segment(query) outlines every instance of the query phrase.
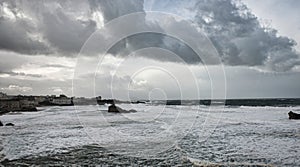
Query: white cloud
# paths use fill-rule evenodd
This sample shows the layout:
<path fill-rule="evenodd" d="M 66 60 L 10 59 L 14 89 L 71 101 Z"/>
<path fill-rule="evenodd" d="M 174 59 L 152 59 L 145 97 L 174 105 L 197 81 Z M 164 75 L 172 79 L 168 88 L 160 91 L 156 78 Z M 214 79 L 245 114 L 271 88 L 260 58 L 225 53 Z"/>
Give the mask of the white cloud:
<path fill-rule="evenodd" d="M 10 85 L 6 88 L 1 88 L 2 91 L 9 92 L 17 92 L 22 93 L 31 92 L 33 89 L 30 87 L 21 86 L 17 85 Z"/>

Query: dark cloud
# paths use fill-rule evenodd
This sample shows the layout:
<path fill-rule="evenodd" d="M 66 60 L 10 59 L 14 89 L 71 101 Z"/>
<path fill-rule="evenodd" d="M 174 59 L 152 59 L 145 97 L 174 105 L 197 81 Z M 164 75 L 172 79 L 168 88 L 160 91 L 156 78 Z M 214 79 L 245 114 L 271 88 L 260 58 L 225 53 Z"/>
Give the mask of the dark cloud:
<path fill-rule="evenodd" d="M 35 54 L 39 53 L 55 55 L 55 53 L 66 56 L 73 56 L 80 51 L 81 47 L 88 38 L 97 28 L 97 21 L 93 16 L 97 13 L 101 13 L 105 24 L 120 16 L 136 12 L 144 12 L 144 0 L 112 0 L 108 1 L 104 0 L 74 1 L 69 0 L 63 1 L 35 1 L 0 1 L 1 12 L 0 23 L 0 49 L 10 50 L 16 52 L 30 54 Z M 294 49 L 296 43 L 290 38 L 279 36 L 276 30 L 262 27 L 256 17 L 249 11 L 247 7 L 238 1 L 228 0 L 196 0 L 188 2 L 187 1 L 153 1 L 152 10 L 174 12 L 179 15 L 181 12 L 195 23 L 197 27 L 202 29 L 207 35 L 214 45 L 219 53 L 224 64 L 233 66 L 237 65 L 252 66 L 263 66 L 270 70 L 281 71 L 287 71 L 300 64 L 299 55 Z M 127 56 L 131 52 L 148 47 L 158 47 L 172 51 L 180 57 L 187 63 L 191 64 L 200 63 L 201 61 L 192 49 L 182 42 L 177 39 L 160 34 L 154 33 L 147 33 L 143 34 L 136 34 L 120 40 L 117 44 L 110 49 L 109 53 L 116 55 Z M 134 24 L 137 26 L 153 27 L 155 29 L 159 29 L 163 32 L 168 30 L 161 29 L 161 24 L 170 24 L 167 29 L 177 29 L 186 23 L 174 19 L 163 22 L 151 22 L 146 19 L 146 13 L 143 16 L 134 22 L 126 24 Z M 106 36 L 114 36 L 118 31 L 122 31 L 125 28 L 121 26 L 107 32 Z M 152 56 L 146 55 L 146 57 L 159 60 L 168 61 L 164 58 L 162 59 L 158 56 Z M 197 31 L 185 32 L 181 31 L 192 38 Z"/>
<path fill-rule="evenodd" d="M 226 0 L 199 0 L 190 3 L 186 6 L 180 1 L 168 1 L 159 6 L 158 10 L 174 11 L 171 8 L 178 9 L 178 5 L 184 9 L 190 9 L 191 13 L 195 11 L 195 16 L 194 20 L 212 42 L 219 53 L 224 64 L 234 66 L 240 65 L 249 66 L 263 66 L 265 69 L 277 71 L 287 71 L 300 64 L 299 54 L 295 50 L 296 42 L 288 37 L 279 36 L 275 29 L 262 27 L 256 16 L 252 14 L 248 8 L 238 1 Z M 158 47 L 169 50 L 173 52 L 183 59 L 185 63 L 193 64 L 202 62 L 192 49 L 177 39 L 160 34 L 150 33 L 137 34 L 124 39 L 118 42 L 114 47 L 109 50 L 111 54 L 128 56 L 131 52 L 148 47 Z M 186 23 L 174 20 L 169 20 L 173 27 L 169 26 L 170 29 L 179 27 Z M 163 57 L 145 55 L 146 57 L 166 61 Z M 152 8 L 155 11 L 156 3 L 162 4 L 158 1 L 154 1 Z M 194 36 L 193 32 L 189 32 L 185 35 Z M 153 23 L 163 25 L 164 23 Z M 164 6 L 163 10 L 161 6 Z M 188 6 L 192 4 L 193 6 Z"/>
<path fill-rule="evenodd" d="M 24 1 L 20 2 L 8 1 L 0 1 L 2 15 L 5 15 L 4 10 L 8 10 L 14 15 L 14 19 L 0 17 L 0 38 L 6 40 L 1 40 L 0 45 L 0 49 L 4 49 L 27 54 L 46 54 L 50 52 L 59 52 L 66 56 L 73 56 L 74 54 L 79 52 L 83 44 L 92 33 L 96 30 L 97 26 L 96 21 L 92 19 L 93 13 L 98 12 L 102 13 L 105 22 L 109 21 L 117 17 L 134 12 L 143 12 L 143 0 L 133 0 L 129 1 L 115 0 L 108 1 L 102 0 L 91 0 L 87 2 L 77 1 L 75 2 L 70 0 L 64 1 L 37 1 Z M 39 40 L 32 38 L 28 34 L 39 36 Z M 31 20 L 27 18 L 23 18 L 19 16 L 21 14 L 27 15 Z"/>
<path fill-rule="evenodd" d="M 296 42 L 286 37 L 278 36 L 277 31 L 270 28 L 265 28 L 261 26 L 257 18 L 250 12 L 246 6 L 237 1 L 225 0 L 213 0 L 209 1 L 205 0 L 198 0 L 194 9 L 197 10 L 196 20 L 198 24 L 207 34 L 215 45 L 221 56 L 225 64 L 232 65 L 239 65 L 256 66 L 265 65 L 272 70 L 281 71 L 285 71 L 290 69 L 295 65 L 300 65 L 299 54 L 294 49 Z"/>
<path fill-rule="evenodd" d="M 20 16 L 18 16 L 18 11 L 15 7 L 14 5 L 3 2 L 0 2 L 0 49 L 5 50 L 11 50 L 17 52 L 29 54 L 35 54 L 39 52 L 43 52 L 44 53 L 48 51 L 46 44 L 41 41 L 30 36 L 30 34 L 34 34 L 37 31 L 35 25 L 34 27 L 34 23 L 27 18 L 20 18 Z M 5 13 L 5 11 L 9 11 L 9 14 Z"/>
<path fill-rule="evenodd" d="M 142 49 L 154 47 L 152 48 L 159 48 L 169 50 L 177 55 L 167 56 L 167 57 L 156 52 L 155 49 L 149 50 L 149 52 L 145 52 L 141 56 L 161 61 L 184 62 L 189 64 L 193 64 L 201 62 L 200 58 L 188 45 L 173 37 L 169 36 L 159 33 L 142 33 L 133 35 L 121 40 L 112 47 L 108 52 L 109 53 L 115 55 L 124 56 L 128 56 L 133 52 Z M 182 60 L 177 60 L 176 56 L 180 57 Z"/>
<path fill-rule="evenodd" d="M 21 53 L 32 54 L 45 54 L 59 52 L 67 56 L 71 54 L 78 53 L 81 47 L 86 40 L 96 29 L 96 23 L 88 17 L 89 9 L 86 3 L 87 8 L 84 8 L 84 4 L 79 1 L 76 3 L 72 1 L 17 1 L 2 1 L 0 4 L 2 16 L 0 19 L 0 38 L 6 40 L 1 40 L 0 47 L 3 49 L 9 50 Z M 80 8 L 85 15 L 81 15 Z M 77 6 L 78 3 L 82 6 Z"/>
<path fill-rule="evenodd" d="M 283 36 L 279 36 L 275 29 L 263 27 L 256 16 L 243 4 L 239 1 L 233 0 L 197 0 L 189 1 L 171 0 L 161 1 L 157 0 L 150 3 L 145 3 L 150 6 L 145 7 L 150 10 L 174 13 L 183 17 L 189 19 L 197 24 L 209 38 L 213 43 L 219 53 L 224 64 L 232 66 L 242 65 L 247 66 L 263 66 L 270 70 L 281 71 L 286 71 L 291 69 L 296 65 L 300 64 L 299 54 L 295 50 L 296 42 L 292 39 Z M 177 53 L 186 47 L 178 47 L 181 48 L 174 53 Z M 186 55 L 191 55 L 194 54 L 187 50 Z M 190 13 L 185 12 L 189 9 Z M 173 24 L 177 27 L 178 27 L 178 24 Z M 188 60 L 188 56 L 186 56 L 186 60 Z M 194 34 L 188 34 L 192 36 Z"/>
<path fill-rule="evenodd" d="M 44 13 L 43 16 L 43 25 L 44 35 L 46 39 L 50 42 L 53 47 L 60 49 L 58 50 L 66 54 L 67 53 L 78 53 L 83 44 L 90 35 L 95 31 L 96 25 L 95 21 L 89 20 L 83 21 L 85 20 L 77 20 L 73 18 L 68 17 L 63 11 L 63 9 L 57 9 L 56 13 Z"/>
<path fill-rule="evenodd" d="M 121 0 L 108 0 L 110 1 L 104 0 L 89 0 L 90 8 L 91 6 L 92 11 L 101 11 L 105 20 L 105 22 L 111 21 L 111 20 L 124 15 L 137 12 L 144 12 L 144 8 L 143 10 L 144 4 L 144 0 L 125 0 L 127 1 Z"/>

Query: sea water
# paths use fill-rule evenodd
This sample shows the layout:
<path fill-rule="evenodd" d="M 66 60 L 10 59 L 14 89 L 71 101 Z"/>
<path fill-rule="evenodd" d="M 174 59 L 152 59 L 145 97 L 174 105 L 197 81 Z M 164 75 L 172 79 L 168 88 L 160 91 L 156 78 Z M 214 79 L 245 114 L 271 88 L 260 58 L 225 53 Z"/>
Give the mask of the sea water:
<path fill-rule="evenodd" d="M 0 120 L 4 123 L 13 122 L 15 127 L 0 127 L 1 151 L 0 157 L 3 165 L 28 165 L 37 164 L 70 165 L 74 164 L 83 165 L 130 165 L 155 166 L 159 165 L 198 166 L 208 165 L 225 166 L 300 166 L 300 120 L 289 120 L 287 113 L 291 110 L 300 113 L 300 107 L 250 107 L 242 106 L 238 107 L 222 106 L 201 106 L 197 105 L 175 106 L 143 104 L 118 104 L 122 109 L 136 109 L 137 113 L 107 113 L 107 105 L 99 106 L 92 106 L 41 107 L 38 112 L 30 112 L 12 113 L 1 116 Z"/>

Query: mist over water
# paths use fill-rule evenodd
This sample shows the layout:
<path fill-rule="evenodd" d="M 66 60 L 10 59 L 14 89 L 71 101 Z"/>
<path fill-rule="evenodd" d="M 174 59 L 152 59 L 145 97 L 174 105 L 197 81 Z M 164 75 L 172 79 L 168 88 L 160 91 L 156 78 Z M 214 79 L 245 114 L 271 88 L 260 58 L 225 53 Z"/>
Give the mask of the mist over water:
<path fill-rule="evenodd" d="M 133 108 L 139 111 L 137 113 L 117 114 L 107 112 L 107 106 L 84 106 L 66 107 L 51 107 L 39 108 L 40 112 L 32 112 L 14 113 L 2 116 L 1 122 L 14 122 L 15 127 L 2 127 L 0 132 L 2 149 L 1 154 L 3 165 L 32 164 L 52 164 L 56 165 L 69 164 L 94 165 L 98 164 L 113 165 L 130 165 L 134 164 L 145 165 L 242 165 L 254 165 L 297 166 L 300 162 L 299 150 L 300 129 L 299 131 L 300 122 L 295 120 L 289 120 L 287 114 L 288 110 L 300 111 L 300 107 L 228 107 L 223 108 L 191 105 L 187 106 L 173 106 L 138 104 L 121 104 L 120 107 L 127 109 Z"/>

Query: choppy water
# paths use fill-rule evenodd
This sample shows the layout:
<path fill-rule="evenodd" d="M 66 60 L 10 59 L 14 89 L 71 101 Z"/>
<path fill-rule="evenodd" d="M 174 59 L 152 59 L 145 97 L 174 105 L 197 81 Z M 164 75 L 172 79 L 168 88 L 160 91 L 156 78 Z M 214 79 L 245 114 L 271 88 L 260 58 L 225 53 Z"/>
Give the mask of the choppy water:
<path fill-rule="evenodd" d="M 50 107 L 40 108 L 40 112 L 25 112 L 18 114 L 4 115 L 0 117 L 1 121 L 5 123 L 10 122 L 14 123 L 15 127 L 0 127 L 1 151 L 2 165 L 6 166 L 39 164 L 66 165 L 76 164 L 83 165 L 95 165 L 99 164 L 111 166 L 145 165 L 152 166 L 167 165 L 192 166 L 300 166 L 300 121 L 288 119 L 287 112 L 291 110 L 300 112 L 300 107 L 228 107 L 182 106 L 171 106 L 138 104 L 132 105 L 122 104 L 121 107 L 125 109 L 135 108 L 138 113 L 116 114 L 106 112 L 108 106 L 85 106 L 67 107 Z"/>

